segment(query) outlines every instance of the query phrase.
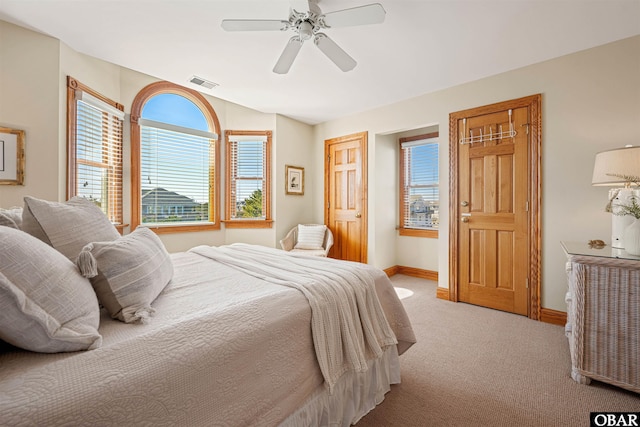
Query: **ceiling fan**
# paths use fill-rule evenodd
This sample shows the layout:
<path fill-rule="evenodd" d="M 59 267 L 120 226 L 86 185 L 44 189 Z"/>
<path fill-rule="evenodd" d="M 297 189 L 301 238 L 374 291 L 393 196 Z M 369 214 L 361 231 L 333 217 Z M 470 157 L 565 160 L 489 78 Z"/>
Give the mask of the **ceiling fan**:
<path fill-rule="evenodd" d="M 341 48 L 321 30 L 351 26 L 382 23 L 386 13 L 381 4 L 377 3 L 331 12 L 323 14 L 318 5 L 316 0 L 293 0 L 288 20 L 232 19 L 226 19 L 222 21 L 222 28 L 227 31 L 286 31 L 290 29 L 296 33 L 289 41 L 273 69 L 276 74 L 287 74 L 304 42 L 312 38 L 315 45 L 332 61 L 343 71 L 350 71 L 357 65 L 356 61 Z"/>

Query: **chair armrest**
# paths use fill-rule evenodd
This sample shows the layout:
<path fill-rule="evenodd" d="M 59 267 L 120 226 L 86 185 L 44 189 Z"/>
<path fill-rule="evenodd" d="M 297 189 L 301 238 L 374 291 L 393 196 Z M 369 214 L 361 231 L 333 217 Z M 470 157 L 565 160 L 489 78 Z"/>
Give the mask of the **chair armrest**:
<path fill-rule="evenodd" d="M 325 240 L 324 244 L 325 256 L 328 256 L 330 250 L 333 245 L 334 242 L 333 235 L 330 229 L 327 227 L 326 231 Z"/>
<path fill-rule="evenodd" d="M 295 230 L 297 229 L 293 228 L 295 229 L 290 230 L 286 236 L 279 242 L 283 250 L 287 251 L 291 251 L 294 248 L 295 244 Z"/>

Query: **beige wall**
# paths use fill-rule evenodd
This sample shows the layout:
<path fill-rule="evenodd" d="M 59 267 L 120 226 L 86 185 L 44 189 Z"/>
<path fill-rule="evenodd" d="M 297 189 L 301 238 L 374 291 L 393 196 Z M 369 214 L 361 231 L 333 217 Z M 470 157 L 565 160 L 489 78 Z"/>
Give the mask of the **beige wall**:
<path fill-rule="evenodd" d="M 280 142 L 273 157 L 275 164 L 274 174 L 277 179 L 274 179 L 275 187 L 273 193 L 275 197 L 275 208 L 273 215 L 277 220 L 275 225 L 276 235 L 278 240 L 282 239 L 288 231 L 299 223 L 312 223 L 314 218 L 311 190 L 314 186 L 313 181 L 316 176 L 313 170 L 317 165 L 312 156 L 313 136 L 313 131 L 312 127 L 286 117 L 278 115 L 276 119 L 276 137 Z M 304 195 L 287 195 L 285 188 L 285 165 L 295 166 L 305 168 Z"/>
<path fill-rule="evenodd" d="M 64 173 L 61 165 L 64 160 L 60 158 L 59 147 L 57 143 L 60 131 L 59 114 L 59 44 L 57 40 L 0 21 L 0 126 L 25 131 L 25 178 L 23 186 L 0 185 L 0 207 L 22 206 L 22 198 L 26 195 L 50 199 L 57 199 L 59 195 L 58 180 L 52 178 Z"/>
<path fill-rule="evenodd" d="M 396 230 L 398 214 L 397 189 L 399 185 L 397 173 L 393 173 L 399 163 L 399 155 L 397 137 L 393 135 L 375 135 L 376 143 L 368 151 L 369 167 L 368 186 L 370 190 L 368 195 L 369 203 L 373 208 L 367 209 L 369 228 L 375 231 L 369 235 L 368 248 L 368 263 L 379 266 L 383 265 L 388 266 L 394 266 L 398 245 L 396 239 Z"/>
<path fill-rule="evenodd" d="M 370 111 L 320 124 L 315 129 L 315 155 L 321 156 L 324 140 L 362 131 L 369 131 L 370 156 L 368 164 L 377 166 L 386 162 L 376 157 L 376 149 L 389 146 L 387 135 L 439 123 L 441 146 L 440 152 L 441 230 L 448 230 L 448 115 L 452 112 L 539 93 L 542 97 L 543 142 L 542 159 L 542 307 L 565 311 L 564 297 L 566 285 L 564 266 L 565 259 L 559 244 L 561 240 L 585 240 L 598 238 L 610 242 L 611 217 L 603 211 L 608 189 L 590 186 L 594 156 L 596 152 L 631 144 L 640 144 L 640 36 L 631 38 L 422 96 Z M 396 237 L 396 244 L 369 246 L 369 256 L 378 267 L 385 268 L 395 264 L 432 270 L 432 259 L 438 259 L 439 286 L 448 287 L 448 234 L 441 231 L 437 247 L 421 247 L 419 259 L 415 255 L 416 251 L 406 251 L 396 248 L 412 246 L 407 240 L 416 238 Z M 397 179 L 397 168 L 390 164 L 388 168 L 375 167 L 375 181 Z M 369 233 L 369 241 L 377 242 L 376 233 L 388 234 L 388 226 L 376 221 Z M 314 194 L 316 219 L 321 219 L 322 192 Z M 369 200 L 370 212 L 379 208 L 377 196 Z M 322 170 L 318 167 L 316 178 L 321 176 Z"/>

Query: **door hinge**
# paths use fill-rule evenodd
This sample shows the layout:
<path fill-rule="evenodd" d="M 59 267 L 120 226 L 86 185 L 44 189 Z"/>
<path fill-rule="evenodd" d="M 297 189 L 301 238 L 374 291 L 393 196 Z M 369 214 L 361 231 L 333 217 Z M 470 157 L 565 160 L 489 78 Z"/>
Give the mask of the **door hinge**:
<path fill-rule="evenodd" d="M 526 213 L 527 212 L 529 212 L 529 201 L 526 201 L 525 206 Z"/>
<path fill-rule="evenodd" d="M 528 290 L 529 286 L 529 279 L 527 276 L 526 281 L 526 287 Z"/>
<path fill-rule="evenodd" d="M 330 155 L 331 154 L 327 155 L 327 162 L 330 163 Z"/>
<path fill-rule="evenodd" d="M 529 132 L 530 123 L 524 123 L 526 124 L 522 124 L 521 127 L 527 126 L 526 127 L 526 133 L 528 136 Z"/>

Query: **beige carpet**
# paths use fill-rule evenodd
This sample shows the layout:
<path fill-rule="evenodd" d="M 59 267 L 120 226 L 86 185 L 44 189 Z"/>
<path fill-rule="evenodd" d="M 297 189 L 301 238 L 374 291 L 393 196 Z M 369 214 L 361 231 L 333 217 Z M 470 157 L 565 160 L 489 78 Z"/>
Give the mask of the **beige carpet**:
<path fill-rule="evenodd" d="M 393 387 L 381 404 L 357 423 L 357 427 L 376 426 L 588 426 L 590 411 L 640 411 L 640 395 L 595 381 L 588 386 L 575 383 L 570 377 L 570 356 L 563 327 L 537 322 L 524 317 L 462 303 L 454 303 L 437 299 L 435 282 L 399 275 L 391 277 L 395 286 L 413 291 L 413 295 L 403 299 L 417 337 L 418 342 L 401 357 L 402 383 Z"/>

